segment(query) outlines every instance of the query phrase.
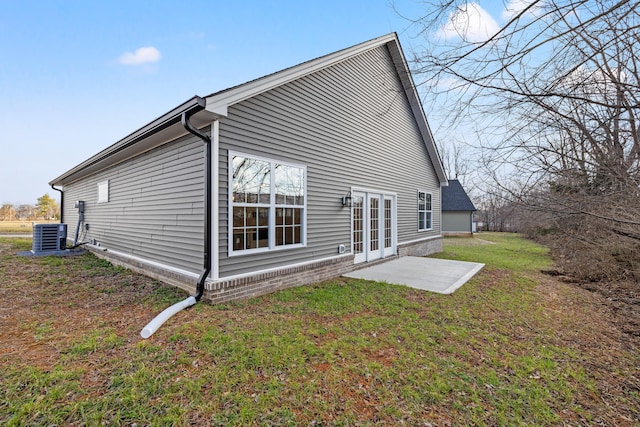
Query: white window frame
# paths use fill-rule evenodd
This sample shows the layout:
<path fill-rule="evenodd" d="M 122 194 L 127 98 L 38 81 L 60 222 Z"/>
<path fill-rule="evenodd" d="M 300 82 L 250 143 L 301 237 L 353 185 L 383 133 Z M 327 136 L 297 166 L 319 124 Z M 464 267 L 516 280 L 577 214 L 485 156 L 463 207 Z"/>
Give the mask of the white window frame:
<path fill-rule="evenodd" d="M 98 191 L 97 202 L 99 204 L 104 203 L 108 203 L 109 201 L 109 180 L 105 180 L 97 183 L 97 193 Z"/>
<path fill-rule="evenodd" d="M 307 246 L 307 166 L 242 152 L 230 151 L 228 153 L 228 237 L 227 244 L 228 256 L 235 256 L 301 248 Z M 237 156 L 269 163 L 271 177 L 270 182 L 271 187 L 270 192 L 270 201 L 268 204 L 264 203 L 236 203 L 233 199 L 233 158 Z M 237 250 L 232 249 L 234 245 L 233 238 L 233 207 L 242 207 L 244 206 L 269 207 L 268 238 L 268 247 Z M 298 168 L 302 169 L 304 174 L 303 181 L 304 190 L 303 199 L 303 204 L 299 205 L 280 204 L 276 204 L 275 184 L 275 168 L 276 164 Z M 276 208 L 287 208 L 302 209 L 301 234 L 301 243 L 285 245 L 276 245 Z"/>
<path fill-rule="evenodd" d="M 418 190 L 417 195 L 417 217 L 418 223 L 417 225 L 418 231 L 428 231 L 433 230 L 433 196 L 431 192 Z M 427 199 L 428 194 L 429 205 L 429 209 L 421 209 L 420 202 L 420 197 L 421 193 L 425 195 L 425 204 Z M 425 216 L 424 221 L 426 228 L 420 228 L 421 220 L 423 214 Z M 427 225 L 427 213 L 429 220 Z"/>

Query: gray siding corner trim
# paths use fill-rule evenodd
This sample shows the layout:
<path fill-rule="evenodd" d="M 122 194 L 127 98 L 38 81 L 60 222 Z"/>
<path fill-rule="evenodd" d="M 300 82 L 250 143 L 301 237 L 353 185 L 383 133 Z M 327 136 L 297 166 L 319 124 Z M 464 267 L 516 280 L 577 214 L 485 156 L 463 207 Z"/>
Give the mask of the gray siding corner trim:
<path fill-rule="evenodd" d="M 220 153 L 219 120 L 215 120 L 211 126 L 211 156 L 210 160 L 211 176 L 211 192 L 212 214 L 211 233 L 210 252 L 211 260 L 211 270 L 210 275 L 214 280 L 219 278 L 220 228 L 219 209 L 218 203 L 220 196 L 220 187 L 218 166 L 220 162 Z"/>

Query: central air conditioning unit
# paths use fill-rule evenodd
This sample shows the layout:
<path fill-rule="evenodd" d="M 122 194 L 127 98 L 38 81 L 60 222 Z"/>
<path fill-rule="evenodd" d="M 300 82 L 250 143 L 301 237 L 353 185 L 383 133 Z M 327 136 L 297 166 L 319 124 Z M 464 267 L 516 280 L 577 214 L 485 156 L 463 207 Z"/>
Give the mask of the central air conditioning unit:
<path fill-rule="evenodd" d="M 66 249 L 67 231 L 67 224 L 36 224 L 33 231 L 33 237 L 32 252 L 37 253 L 52 251 L 60 251 Z"/>

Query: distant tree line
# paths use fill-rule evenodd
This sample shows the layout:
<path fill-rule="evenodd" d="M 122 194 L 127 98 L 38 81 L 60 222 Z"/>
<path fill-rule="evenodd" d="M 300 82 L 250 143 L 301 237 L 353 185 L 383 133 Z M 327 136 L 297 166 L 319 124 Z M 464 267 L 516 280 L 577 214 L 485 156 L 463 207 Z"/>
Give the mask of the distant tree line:
<path fill-rule="evenodd" d="M 436 0 L 437 7 L 414 21 L 424 35 L 437 34 L 443 28 L 455 28 L 458 38 L 424 37 L 424 48 L 417 48 L 411 60 L 413 71 L 434 90 L 436 99 L 446 103 L 452 128 L 470 121 L 476 124 L 474 137 L 476 164 L 475 180 L 482 198 L 477 218 L 483 217 L 488 228 L 524 231 L 550 245 L 563 271 L 585 280 L 640 280 L 640 96 L 640 0 L 557 0 L 508 3 L 511 12 L 503 25 L 482 37 L 469 31 L 472 20 L 479 12 L 477 3 L 464 0 Z M 450 166 L 456 176 L 465 171 L 459 161 Z"/>
<path fill-rule="evenodd" d="M 27 204 L 14 205 L 10 203 L 4 203 L 0 208 L 0 221 L 24 221 L 47 220 L 53 220 L 60 219 L 60 208 L 56 200 L 49 196 L 49 194 L 45 194 L 38 198 L 35 205 Z"/>

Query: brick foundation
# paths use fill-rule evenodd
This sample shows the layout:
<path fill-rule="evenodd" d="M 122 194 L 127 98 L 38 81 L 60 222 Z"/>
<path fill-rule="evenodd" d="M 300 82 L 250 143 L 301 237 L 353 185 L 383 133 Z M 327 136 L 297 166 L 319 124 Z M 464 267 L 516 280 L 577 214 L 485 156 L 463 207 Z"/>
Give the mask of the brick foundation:
<path fill-rule="evenodd" d="M 247 276 L 231 278 L 227 280 L 223 279 L 213 282 L 207 282 L 204 298 L 214 303 L 255 297 L 283 289 L 319 282 L 340 276 L 354 269 L 353 255 L 346 255 L 340 257 L 288 267 L 280 268 Z"/>
<path fill-rule="evenodd" d="M 422 240 L 399 244 L 398 245 L 398 256 L 426 256 L 435 253 L 442 252 L 443 248 L 443 239 L 440 235 L 435 237 L 429 238 Z"/>
<path fill-rule="evenodd" d="M 318 282 L 338 277 L 348 272 L 398 258 L 394 256 L 372 262 L 353 265 L 353 255 L 346 255 L 341 257 L 290 267 L 285 267 L 251 275 L 233 278 L 228 280 L 223 279 L 213 282 L 207 282 L 204 298 L 214 303 L 255 297 L 279 290 Z M 443 241 L 441 235 L 428 239 L 406 243 L 398 245 L 398 256 L 423 256 L 442 251 Z"/>
<path fill-rule="evenodd" d="M 319 282 L 341 276 L 348 272 L 397 258 L 397 256 L 390 257 L 372 262 L 354 265 L 354 257 L 351 253 L 333 258 L 274 269 L 262 272 L 213 281 L 208 280 L 206 284 L 203 299 L 215 303 L 251 298 L 280 290 Z M 195 293 L 197 278 L 192 274 L 186 274 L 124 255 L 96 248 L 89 248 L 99 257 L 108 260 L 115 265 L 119 265 L 180 288 L 190 293 Z M 422 240 L 398 244 L 398 256 L 423 256 L 442 251 L 443 241 L 441 235 Z"/>
<path fill-rule="evenodd" d="M 473 233 L 471 232 L 458 231 L 454 232 L 453 231 L 449 232 L 443 232 L 444 237 L 445 236 L 458 237 L 473 237 Z"/>

